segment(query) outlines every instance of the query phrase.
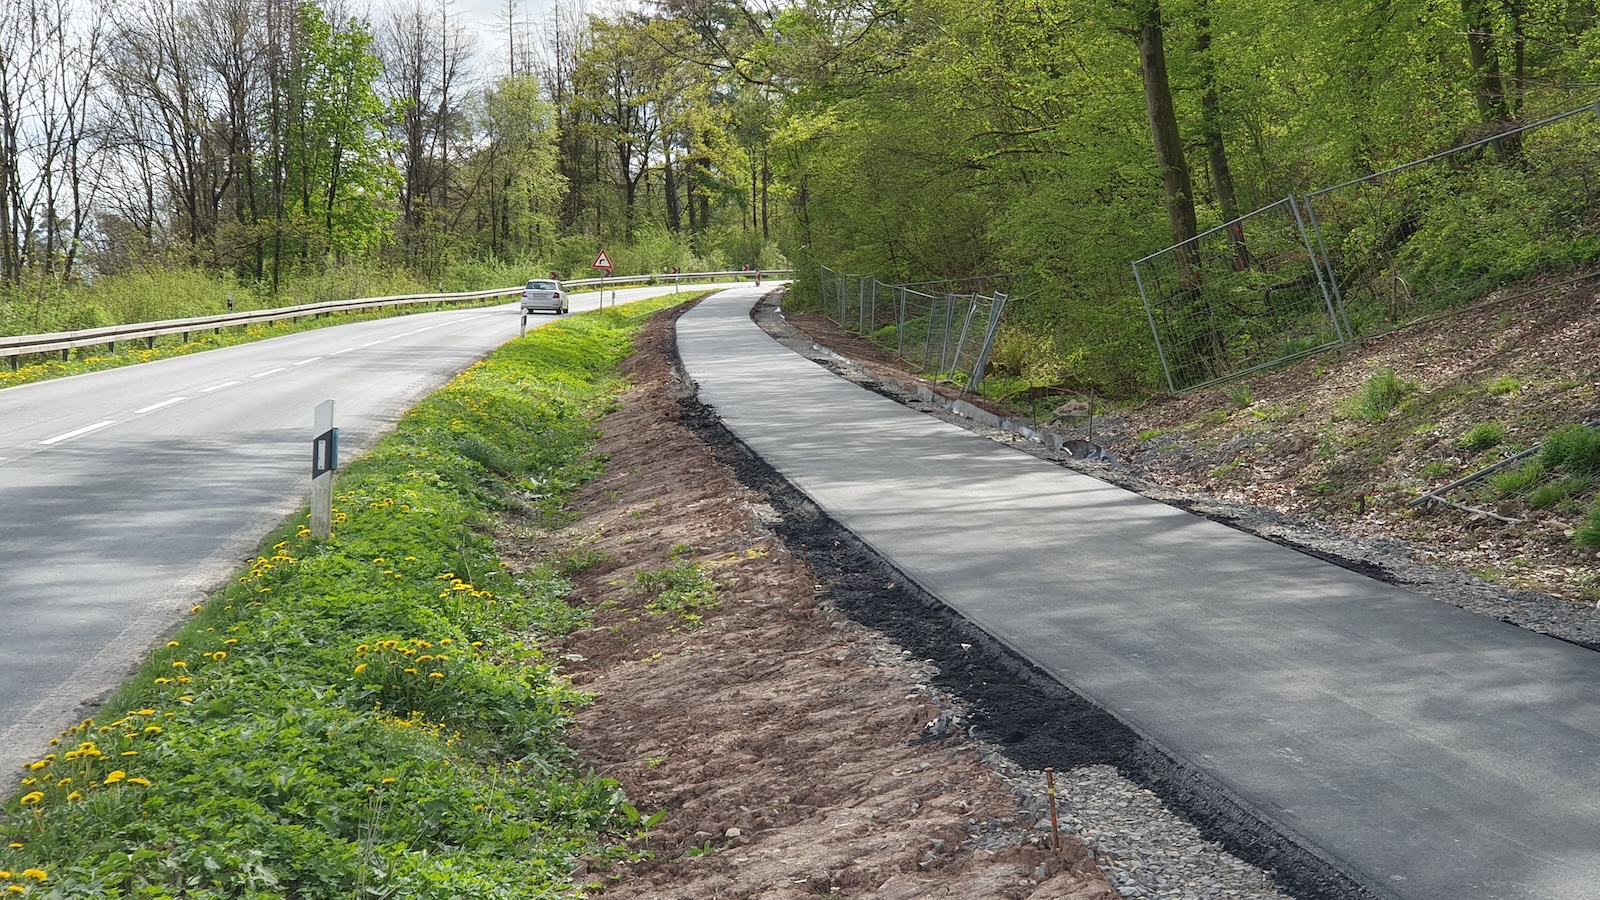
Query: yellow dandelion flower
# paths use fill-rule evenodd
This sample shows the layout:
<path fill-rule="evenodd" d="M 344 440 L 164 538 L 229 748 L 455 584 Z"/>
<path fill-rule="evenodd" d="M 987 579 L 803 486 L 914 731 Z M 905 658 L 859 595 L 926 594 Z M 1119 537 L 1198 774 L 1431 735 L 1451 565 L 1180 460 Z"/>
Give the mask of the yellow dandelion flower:
<path fill-rule="evenodd" d="M 135 711 L 135 715 L 147 716 L 156 714 L 156 710 L 149 708 L 146 708 Z"/>
<path fill-rule="evenodd" d="M 7 879 L 11 878 L 11 872 L 8 870 L 0 870 L 0 879 Z"/>
<path fill-rule="evenodd" d="M 61 739 L 57 738 L 53 738 L 48 741 L 48 745 L 54 746 L 59 745 Z"/>
<path fill-rule="evenodd" d="M 415 668 L 407 668 L 403 670 L 405 674 L 419 674 L 419 670 Z"/>
<path fill-rule="evenodd" d="M 151 782 L 147 779 L 140 777 L 131 777 L 126 780 L 130 783 L 138 785 L 143 787 L 147 787 L 151 786 Z"/>
<path fill-rule="evenodd" d="M 449 638 L 443 638 L 440 642 L 441 645 L 449 645 L 453 644 L 453 639 Z"/>
<path fill-rule="evenodd" d="M 364 672 L 367 668 L 369 664 L 363 663 L 356 666 L 354 670 L 354 674 L 360 674 Z"/>
<path fill-rule="evenodd" d="M 144 734 L 159 734 L 162 730 L 161 726 L 155 725 L 149 725 L 144 730 Z"/>
<path fill-rule="evenodd" d="M 66 798 L 68 802 L 81 800 L 83 796 L 81 792 L 82 791 L 74 790 Z"/>
<path fill-rule="evenodd" d="M 192 703 L 195 698 L 191 695 L 185 695 L 178 698 L 180 702 L 186 703 Z"/>
<path fill-rule="evenodd" d="M 396 779 L 392 777 L 386 777 L 381 780 L 381 784 L 387 785 L 395 783 Z"/>
<path fill-rule="evenodd" d="M 228 655 L 226 651 L 217 651 L 212 654 L 213 661 L 219 662 L 225 659 Z"/>
<path fill-rule="evenodd" d="M 165 685 L 171 683 L 171 679 L 163 677 L 159 677 L 154 680 L 154 684 L 159 685 Z"/>
<path fill-rule="evenodd" d="M 180 660 L 171 662 L 171 666 L 174 668 L 178 668 L 182 669 L 187 667 L 187 662 Z"/>
<path fill-rule="evenodd" d="M 52 761 L 48 759 L 42 759 L 26 764 L 26 768 L 33 770 L 37 770 L 46 767 Z"/>
<path fill-rule="evenodd" d="M 238 643 L 238 639 L 234 638 L 226 639 L 222 642 L 224 646 L 230 646 Z"/>
<path fill-rule="evenodd" d="M 48 880 L 48 873 L 44 870 L 36 868 L 30 868 L 24 870 L 21 877 L 26 878 L 30 878 L 42 882 Z"/>
<path fill-rule="evenodd" d="M 428 677 L 431 679 L 441 679 L 444 677 L 443 673 L 435 671 L 430 673 Z"/>
<path fill-rule="evenodd" d="M 8 845 L 10 849 L 20 849 L 24 848 L 24 844 L 20 842 L 13 842 Z"/>
<path fill-rule="evenodd" d="M 128 750 L 130 751 L 123 751 L 120 755 L 124 757 L 130 757 L 138 755 L 138 751 Z"/>
<path fill-rule="evenodd" d="M 182 645 L 176 641 L 169 641 L 166 646 L 169 648 L 176 648 Z"/>
<path fill-rule="evenodd" d="M 181 684 L 188 684 L 192 682 L 192 678 L 185 675 L 180 677 L 176 679 L 176 683 Z"/>
<path fill-rule="evenodd" d="M 138 736 L 138 732 L 128 732 L 123 735 L 124 738 L 129 739 L 133 739 Z"/>
<path fill-rule="evenodd" d="M 191 608 L 191 614 L 197 614 L 204 610 L 204 605 L 197 605 Z"/>
<path fill-rule="evenodd" d="M 38 783 L 38 778 L 24 778 L 19 782 L 24 786 L 30 786 L 34 785 Z"/>
<path fill-rule="evenodd" d="M 104 783 L 108 786 L 119 782 L 123 780 L 127 777 L 127 773 L 123 770 L 118 769 L 113 771 L 106 776 Z"/>
<path fill-rule="evenodd" d="M 425 654 L 425 655 L 418 656 L 416 661 L 420 663 L 423 662 L 431 661 L 435 658 L 434 656 Z"/>
<path fill-rule="evenodd" d="M 68 777 L 60 780 L 57 784 L 58 787 L 63 787 L 71 785 L 73 781 L 72 777 Z"/>
<path fill-rule="evenodd" d="M 25 893 L 26 889 L 19 885 L 13 884 L 6 887 L 6 892 L 14 894 L 21 894 Z"/>
<path fill-rule="evenodd" d="M 385 559 L 383 557 L 373 558 L 373 563 L 381 565 L 385 563 Z"/>
<path fill-rule="evenodd" d="M 36 790 L 25 795 L 20 800 L 21 805 L 32 805 L 41 802 L 44 798 L 44 792 Z"/>

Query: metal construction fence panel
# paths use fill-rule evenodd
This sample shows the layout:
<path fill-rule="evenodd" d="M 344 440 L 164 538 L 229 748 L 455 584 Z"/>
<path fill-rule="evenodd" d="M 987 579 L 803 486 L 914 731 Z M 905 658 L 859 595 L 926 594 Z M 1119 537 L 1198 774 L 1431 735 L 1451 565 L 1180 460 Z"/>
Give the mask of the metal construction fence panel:
<path fill-rule="evenodd" d="M 1191 389 L 1340 344 L 1345 336 L 1299 204 L 1292 196 L 1132 263 L 1169 389 L 1174 392 Z"/>
<path fill-rule="evenodd" d="M 980 288 L 1009 282 L 990 277 L 915 284 L 886 284 L 872 277 L 839 273 L 823 267 L 818 281 L 823 311 L 843 328 L 876 342 L 921 370 L 943 379 L 962 380 L 971 391 L 979 389 L 1008 295 L 995 289 L 985 295 Z"/>
<path fill-rule="evenodd" d="M 1195 389 L 1390 331 L 1470 303 L 1491 302 L 1512 296 L 1503 286 L 1545 271 L 1590 271 L 1600 264 L 1600 105 L 1596 103 L 1495 134 L 1440 153 L 1299 197 L 1289 197 L 1137 261 L 1132 266 L 1170 391 Z"/>
<path fill-rule="evenodd" d="M 1584 267 L 1600 259 L 1600 107 L 1579 108 L 1378 173 L 1308 194 L 1305 200 L 1309 221 L 1333 281 L 1334 296 L 1354 337 L 1370 337 L 1477 300 L 1495 300 L 1495 289 L 1542 270 Z"/>

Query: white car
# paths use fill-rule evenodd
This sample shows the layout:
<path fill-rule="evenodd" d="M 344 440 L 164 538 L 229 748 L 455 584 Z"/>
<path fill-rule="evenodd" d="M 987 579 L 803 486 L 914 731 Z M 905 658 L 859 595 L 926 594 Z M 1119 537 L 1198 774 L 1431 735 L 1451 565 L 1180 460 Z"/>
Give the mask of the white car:
<path fill-rule="evenodd" d="M 567 313 L 569 309 L 566 294 L 559 281 L 544 279 L 537 279 L 528 281 L 521 296 L 521 309 L 524 314 L 536 311 L 543 311 L 558 315 Z"/>

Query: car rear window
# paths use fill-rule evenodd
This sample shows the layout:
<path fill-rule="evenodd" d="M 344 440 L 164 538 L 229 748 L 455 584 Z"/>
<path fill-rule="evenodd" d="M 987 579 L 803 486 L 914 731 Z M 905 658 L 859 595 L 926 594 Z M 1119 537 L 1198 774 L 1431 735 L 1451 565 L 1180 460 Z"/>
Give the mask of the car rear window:
<path fill-rule="evenodd" d="M 559 283 L 552 281 L 536 281 L 527 282 L 526 290 L 534 290 L 551 291 L 559 289 Z"/>

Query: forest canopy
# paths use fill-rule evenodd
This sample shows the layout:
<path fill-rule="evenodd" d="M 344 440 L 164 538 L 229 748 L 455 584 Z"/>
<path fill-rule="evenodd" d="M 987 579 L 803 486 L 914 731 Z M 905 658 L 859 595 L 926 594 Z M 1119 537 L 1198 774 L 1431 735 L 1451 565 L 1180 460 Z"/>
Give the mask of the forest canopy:
<path fill-rule="evenodd" d="M 0 11 L 0 295 L 11 299 L 155 267 L 208 271 L 270 293 L 297 277 L 349 267 L 403 270 L 424 283 L 460 282 L 473 269 L 581 272 L 601 244 L 623 270 L 795 266 L 802 299 L 821 266 L 901 282 L 1007 273 L 1020 296 L 995 362 L 1035 384 L 1075 381 L 1128 392 L 1153 383 L 1153 350 L 1128 263 L 1265 205 L 1380 171 L 1595 99 L 1600 3 L 1571 0 L 665 0 L 609 5 L 562 1 L 540 19 L 508 0 L 496 35 L 474 35 L 450 3 L 425 0 L 358 6 L 336 0 L 14 0 Z M 1501 246 L 1487 256 L 1523 260 L 1503 274 L 1514 278 L 1560 254 Z M 1498 206 L 1527 194 L 1481 180 Z M 1519 147 L 1497 146 L 1489 161 L 1514 169 Z M 1469 219 L 1489 211 L 1468 203 L 1456 212 Z M 1588 250 L 1560 263 L 1586 264 Z"/>

